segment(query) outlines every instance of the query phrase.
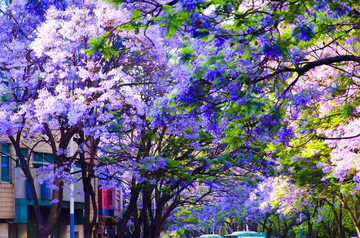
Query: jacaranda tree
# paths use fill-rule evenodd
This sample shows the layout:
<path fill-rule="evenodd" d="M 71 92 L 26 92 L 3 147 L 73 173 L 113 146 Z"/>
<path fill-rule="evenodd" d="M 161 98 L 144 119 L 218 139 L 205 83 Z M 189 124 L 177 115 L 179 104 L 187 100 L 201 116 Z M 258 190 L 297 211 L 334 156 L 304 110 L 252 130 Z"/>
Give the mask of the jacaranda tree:
<path fill-rule="evenodd" d="M 189 187 L 194 181 L 204 182 L 207 171 L 216 177 L 220 171 L 241 177 L 250 171 L 261 171 L 263 178 L 274 176 L 273 181 L 284 179 L 291 184 L 292 191 L 299 186 L 297 193 L 325 194 L 336 197 L 350 217 L 359 236 L 360 234 L 358 207 L 359 203 L 359 168 L 358 164 L 359 134 L 357 130 L 359 109 L 358 97 L 359 5 L 357 1 L 317 0 L 298 1 L 294 0 L 284 1 L 260 0 L 254 1 L 207 0 L 137 1 L 107 0 L 114 9 L 104 2 L 69 1 L 20 4 L 13 2 L 2 13 L 3 28 L 1 69 L 8 84 L 2 84 L 1 93 L 0 135 L 7 137 L 15 147 L 36 202 L 36 190 L 24 156 L 21 156 L 21 144 L 27 136 L 38 135 L 51 146 L 54 155 L 53 182 L 58 191 L 53 194 L 52 217 L 47 226 L 41 219 L 40 208 L 36 208 L 40 234 L 44 238 L 52 228 L 61 205 L 62 178 L 58 171 L 69 171 L 71 162 L 78 158 L 82 161 L 84 189 L 91 192 L 85 196 L 86 201 L 94 200 L 90 179 L 94 176 L 100 144 L 102 158 L 97 176 L 110 175 L 126 182 L 133 196 L 120 226 L 122 233 L 131 217 L 136 224 L 145 224 L 148 233 L 157 238 L 169 214 L 163 212 L 166 204 L 180 204 L 180 197 L 190 203 Z M 76 156 L 69 158 L 67 150 L 71 136 L 75 138 L 78 148 Z M 281 204 L 285 210 L 294 206 L 290 191 Z M 85 230 L 89 233 L 94 222 L 86 218 Z M 158 209 L 155 213 L 149 212 L 153 198 Z M 138 206 L 139 193 L 144 203 Z M 139 237 L 140 232 L 138 227 L 133 236 Z M 159 204 L 162 195 L 168 196 Z M 130 177 L 123 176 L 130 169 Z"/>
<path fill-rule="evenodd" d="M 61 208 L 64 181 L 76 179 L 68 172 L 77 159 L 81 164 L 81 178 L 84 186 L 85 206 L 84 218 L 85 236 L 89 237 L 97 220 L 97 203 L 95 199 L 95 191 L 91 181 L 94 177 L 94 167 L 97 163 L 97 148 L 102 134 L 107 131 L 106 124 L 115 116 L 110 112 L 125 107 L 123 88 L 132 84 L 130 76 L 122 70 L 123 61 L 128 62 L 127 53 L 137 48 L 137 39 L 134 33 L 114 29 L 127 21 L 127 9 L 117 10 L 103 2 L 68 1 L 68 7 L 61 8 L 50 4 L 45 14 L 40 17 L 30 15 L 27 3 L 11 2 L 7 8 L 8 12 L 3 14 L 2 20 L 13 24 L 7 37 L 3 37 L 4 55 L 9 59 L 2 61 L 3 80 L 7 82 L 2 85 L 1 122 L 1 135 L 6 137 L 13 144 L 20 159 L 22 168 L 29 183 L 33 198 L 39 237 L 47 237 L 56 224 Z M 47 174 L 46 180 L 53 190 L 51 209 L 48 221 L 43 221 L 37 199 L 33 176 L 30 172 L 29 163 L 21 152 L 29 137 L 36 142 L 31 151 L 35 151 L 43 143 L 49 144 L 55 161 L 52 165 L 41 169 Z M 69 144 L 72 137 L 77 145 L 75 156 L 69 157 L 68 152 Z M 93 218 L 90 217 L 91 205 L 94 212 Z M 30 24 L 35 20 L 39 21 L 38 25 Z"/>
<path fill-rule="evenodd" d="M 359 234 L 357 207 L 357 186 L 358 134 L 356 130 L 358 109 L 357 96 L 357 65 L 359 61 L 357 39 L 359 15 L 357 2 L 351 1 L 224 1 L 172 1 L 137 3 L 141 14 L 130 25 L 135 25 L 151 14 L 149 24 L 154 23 L 166 28 L 165 37 L 182 37 L 183 45 L 176 53 L 175 58 L 183 68 L 179 67 L 177 74 L 181 75 L 180 71 L 186 70 L 189 74 L 181 80 L 173 94 L 174 100 L 183 110 L 191 111 L 195 110 L 201 118 L 202 126 L 217 139 L 227 144 L 229 150 L 234 150 L 247 159 L 244 163 L 258 162 L 260 166 L 265 168 L 274 161 L 282 162 L 275 153 L 281 150 L 281 157 L 290 160 L 301 153 L 308 153 L 303 148 L 309 142 L 316 147 L 309 151 L 312 165 L 303 173 L 301 179 L 304 183 L 304 177 L 321 172 L 319 168 L 326 174 L 323 180 L 328 179 L 337 184 L 336 190 L 339 198 L 352 218 L 355 227 Z M 288 140 L 295 136 L 303 136 L 302 144 Z M 297 146 L 299 150 L 283 150 L 289 146 Z M 302 167 L 303 161 L 299 159 L 294 169 Z"/>

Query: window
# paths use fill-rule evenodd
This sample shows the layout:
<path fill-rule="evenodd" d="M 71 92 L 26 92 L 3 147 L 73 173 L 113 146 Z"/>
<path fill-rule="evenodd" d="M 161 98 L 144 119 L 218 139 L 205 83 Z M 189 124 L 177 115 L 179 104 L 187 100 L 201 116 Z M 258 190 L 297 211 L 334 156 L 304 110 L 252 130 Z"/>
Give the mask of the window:
<path fill-rule="evenodd" d="M 114 209 L 113 206 L 113 194 L 114 190 L 112 189 L 110 189 L 108 195 L 108 206 L 112 208 L 110 209 Z"/>
<path fill-rule="evenodd" d="M 52 154 L 44 153 L 34 153 L 33 160 L 33 167 L 38 168 L 44 165 L 46 165 L 50 164 L 54 162 L 53 156 Z"/>
<path fill-rule="evenodd" d="M 10 152 L 10 145 L 8 144 L 3 144 L 5 145 L 1 145 L 1 165 L 0 174 L 0 178 L 2 182 L 10 182 L 10 160 L 9 156 Z"/>
<path fill-rule="evenodd" d="M 76 169 L 77 168 L 81 168 L 81 162 L 80 161 L 76 161 L 75 164 Z"/>
<path fill-rule="evenodd" d="M 116 189 L 115 192 L 115 208 L 113 208 L 121 213 L 122 209 L 122 194 L 121 187 L 120 189 Z"/>

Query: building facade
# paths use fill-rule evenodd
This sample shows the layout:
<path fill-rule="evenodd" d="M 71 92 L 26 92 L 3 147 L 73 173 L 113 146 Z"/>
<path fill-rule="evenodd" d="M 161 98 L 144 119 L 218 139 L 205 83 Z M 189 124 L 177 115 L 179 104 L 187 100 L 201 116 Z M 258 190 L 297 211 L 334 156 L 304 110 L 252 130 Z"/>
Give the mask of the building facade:
<path fill-rule="evenodd" d="M 35 215 L 32 198 L 28 183 L 19 165 L 19 161 L 13 148 L 10 144 L 2 143 L 0 146 L 1 155 L 0 182 L 0 238 L 5 238 L 9 237 L 14 238 L 27 238 L 37 237 L 37 229 Z M 57 226 L 51 234 L 50 238 L 65 238 L 70 237 L 70 196 L 69 183 L 64 186 L 64 196 L 62 205 L 62 209 Z M 31 168 L 31 173 L 35 180 L 43 178 L 44 175 L 38 172 L 38 168 L 44 165 L 53 163 L 52 155 L 46 146 L 42 146 L 40 151 L 33 152 L 31 156 L 27 156 L 28 152 L 26 148 L 22 148 L 22 152 L 27 158 Z M 83 237 L 83 218 L 84 200 L 81 195 L 83 192 L 81 180 L 74 185 L 75 199 L 75 237 L 79 238 Z M 37 182 L 35 186 L 39 203 L 45 220 L 50 210 L 50 203 L 52 195 L 52 190 L 47 187 L 46 183 L 41 184 Z"/>

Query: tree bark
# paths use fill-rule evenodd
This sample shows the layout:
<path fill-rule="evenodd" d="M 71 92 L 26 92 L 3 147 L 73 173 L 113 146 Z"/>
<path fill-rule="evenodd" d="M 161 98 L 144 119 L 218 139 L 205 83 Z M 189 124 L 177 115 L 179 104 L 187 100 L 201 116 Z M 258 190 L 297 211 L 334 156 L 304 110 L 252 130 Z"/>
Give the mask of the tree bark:
<path fill-rule="evenodd" d="M 35 182 L 31 172 L 29 164 L 22 153 L 20 145 L 21 132 L 17 132 L 16 140 L 12 135 L 9 138 L 12 144 L 21 163 L 21 168 L 29 185 L 33 203 L 37 225 L 38 231 L 37 236 L 40 238 L 46 238 L 49 236 L 56 225 L 61 211 L 61 207 L 63 196 L 63 183 L 59 178 L 55 180 L 54 184 L 59 190 L 53 190 L 52 196 L 52 200 L 57 202 L 52 203 L 50 207 L 50 212 L 49 217 L 45 225 L 44 222 L 35 187 Z M 49 138 L 50 144 L 53 154 L 55 167 L 61 166 L 62 162 L 64 158 L 56 156 L 56 144 L 54 138 L 52 137 L 50 129 L 45 125 L 46 131 Z"/>
<path fill-rule="evenodd" d="M 91 238 L 93 228 L 96 224 L 96 222 L 98 211 L 96 198 L 94 189 L 91 183 L 92 177 L 87 174 L 87 170 L 86 169 L 82 169 L 82 179 L 84 191 L 84 200 L 85 204 L 84 215 L 84 234 L 85 238 Z M 90 215 L 91 207 L 93 208 L 93 216 L 91 219 Z"/>
<path fill-rule="evenodd" d="M 340 205 L 340 207 L 339 212 L 337 212 L 333 204 L 335 203 L 335 196 L 333 196 L 332 199 L 332 203 L 325 199 L 324 200 L 330 207 L 332 211 L 334 216 L 334 220 L 336 225 L 338 237 L 340 238 L 344 238 L 344 233 L 342 223 L 342 205 Z"/>
<path fill-rule="evenodd" d="M 135 186 L 131 189 L 130 196 L 130 201 L 127 209 L 123 216 L 118 225 L 118 232 L 117 237 L 120 238 L 125 238 L 126 226 L 132 214 L 136 207 L 137 200 L 139 196 L 140 192 L 140 188 L 139 188 Z M 131 183 L 135 184 L 135 180 Z"/>
<path fill-rule="evenodd" d="M 349 196 L 349 198 L 352 203 L 352 209 L 350 206 L 347 200 L 346 196 L 345 196 L 342 194 L 337 194 L 337 196 L 342 204 L 345 210 L 349 215 L 353 223 L 357 233 L 357 236 L 360 237 L 360 217 L 358 213 L 358 208 L 360 200 L 356 197 L 357 201 L 356 202 L 352 196 L 353 195 L 348 194 Z"/>

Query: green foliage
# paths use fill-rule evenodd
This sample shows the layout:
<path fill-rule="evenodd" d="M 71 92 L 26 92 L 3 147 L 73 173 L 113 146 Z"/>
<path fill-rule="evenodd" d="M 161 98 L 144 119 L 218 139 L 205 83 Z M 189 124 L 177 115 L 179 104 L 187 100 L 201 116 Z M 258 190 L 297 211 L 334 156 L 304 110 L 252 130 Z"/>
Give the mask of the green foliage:
<path fill-rule="evenodd" d="M 344 104 L 343 106 L 342 104 L 341 111 L 341 115 L 344 116 L 350 116 L 352 115 L 355 108 L 355 106 L 351 104 Z"/>
<path fill-rule="evenodd" d="M 118 8 L 118 6 L 124 1 L 122 0 L 104 0 L 102 1 L 108 2 L 113 4 L 113 8 Z"/>
<path fill-rule="evenodd" d="M 165 233 L 162 233 L 162 237 L 165 238 L 186 238 L 185 230 L 181 228 L 180 228 L 177 230 Z"/>
<path fill-rule="evenodd" d="M 169 38 L 173 36 L 177 30 L 188 18 L 188 12 L 184 10 L 182 10 L 178 12 L 173 12 L 173 10 L 170 6 L 166 5 L 163 6 L 164 11 L 168 12 L 167 20 L 166 24 L 161 24 L 164 26 L 166 25 L 167 27 L 165 38 Z"/>
<path fill-rule="evenodd" d="M 98 39 L 94 38 L 90 38 L 88 42 L 90 48 L 84 50 L 87 56 L 91 56 L 95 51 L 97 51 L 101 53 L 105 59 L 105 60 L 109 60 L 111 55 L 118 56 L 119 56 L 118 52 L 112 48 L 112 47 L 109 43 L 107 37 L 109 34 L 109 32 L 105 32 L 105 33 L 101 35 Z"/>
<path fill-rule="evenodd" d="M 244 52 L 242 56 L 242 59 L 247 60 L 249 60 L 251 57 L 251 49 L 250 45 L 245 45 L 244 50 Z"/>

